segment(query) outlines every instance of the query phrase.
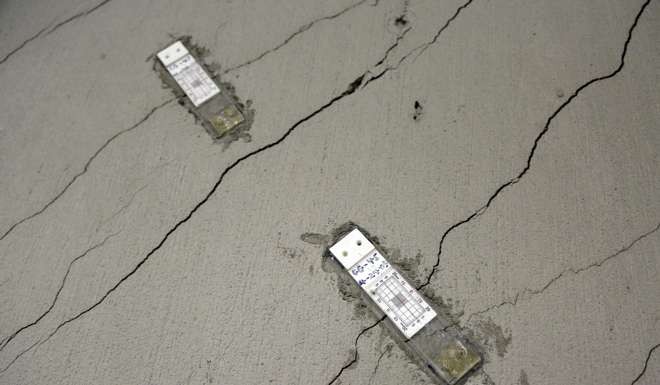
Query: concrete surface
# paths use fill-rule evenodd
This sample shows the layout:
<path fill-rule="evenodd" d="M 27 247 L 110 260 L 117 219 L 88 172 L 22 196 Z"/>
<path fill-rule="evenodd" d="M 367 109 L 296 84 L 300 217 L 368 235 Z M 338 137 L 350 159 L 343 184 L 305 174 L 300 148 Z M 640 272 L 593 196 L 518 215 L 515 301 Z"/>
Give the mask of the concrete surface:
<path fill-rule="evenodd" d="M 421 384 L 430 382 L 377 321 L 340 295 L 334 274 L 323 269 L 323 245 L 301 241 L 302 233 L 326 234 L 350 219 L 379 237 L 396 262 L 408 265 L 411 278 L 456 320 L 484 351 L 486 363 L 467 384 L 660 384 L 660 91 L 660 4 L 656 1 L 526 1 L 450 0 L 290 2 L 75 0 L 48 2 L 9 0 L 0 2 L 0 372 L 0 384 Z M 222 80 L 232 82 L 240 98 L 252 100 L 256 114 L 250 140 L 219 146 L 172 97 L 153 70 L 150 55 L 181 34 L 211 51 L 207 60 L 220 64 Z"/>

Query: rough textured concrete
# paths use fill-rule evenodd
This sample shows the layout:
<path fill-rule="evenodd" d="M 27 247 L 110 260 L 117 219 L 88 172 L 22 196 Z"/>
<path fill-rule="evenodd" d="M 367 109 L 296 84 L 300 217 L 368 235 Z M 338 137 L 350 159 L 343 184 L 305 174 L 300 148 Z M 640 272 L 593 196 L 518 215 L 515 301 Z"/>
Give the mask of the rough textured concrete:
<path fill-rule="evenodd" d="M 127 0 L 38 2 L 11 0 L 0 3 L 0 384 L 390 384 L 431 383 L 379 323 L 338 292 L 337 277 L 322 266 L 323 245 L 302 241 L 303 233 L 327 234 L 344 222 L 352 220 L 374 233 L 410 275 L 484 351 L 486 363 L 467 384 L 657 384 L 660 377 L 660 92 L 660 3 L 640 0 L 554 1 L 421 0 L 253 2 L 201 1 L 195 3 Z M 184 35 L 210 51 L 208 60 L 220 65 L 221 80 L 231 82 L 242 100 L 251 99 L 256 113 L 250 140 L 219 146 L 163 86 L 148 57 L 175 37 Z"/>

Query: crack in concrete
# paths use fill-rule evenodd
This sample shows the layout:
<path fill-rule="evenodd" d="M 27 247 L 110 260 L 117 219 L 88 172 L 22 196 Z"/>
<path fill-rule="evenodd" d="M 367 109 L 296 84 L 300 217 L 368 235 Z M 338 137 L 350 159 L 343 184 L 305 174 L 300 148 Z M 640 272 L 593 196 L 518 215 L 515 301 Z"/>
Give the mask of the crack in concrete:
<path fill-rule="evenodd" d="M 274 47 L 268 50 L 263 52 L 255 57 L 235 66 L 230 67 L 222 72 L 222 74 L 226 74 L 252 64 L 260 60 L 269 54 L 278 50 L 286 45 L 297 36 L 307 31 L 319 22 L 330 20 L 337 18 L 366 2 L 366 0 L 361 0 L 333 14 L 316 19 L 302 26 L 292 34 L 290 35 L 283 41 Z M 376 2 L 373 6 L 377 6 Z"/>
<path fill-rule="evenodd" d="M 660 348 L 660 343 L 658 344 L 657 344 L 652 347 L 651 348 L 648 353 L 643 367 L 642 370 L 637 376 L 631 383 L 631 385 L 635 385 L 645 374 L 647 370 L 650 359 L 652 355 L 656 349 Z"/>
<path fill-rule="evenodd" d="M 35 34 L 23 42 L 3 57 L 0 61 L 0 65 L 4 63 L 11 57 L 26 46 L 28 44 L 41 36 L 46 32 L 44 36 L 46 36 L 52 33 L 56 30 L 80 17 L 88 15 L 92 13 L 108 3 L 113 0 L 104 0 L 100 2 L 100 3 L 86 11 L 80 12 L 58 23 L 49 29 L 48 25 Z"/>
<path fill-rule="evenodd" d="M 393 346 L 394 345 L 387 345 L 385 349 L 382 351 L 377 360 L 374 368 L 372 373 L 371 374 L 369 379 L 368 384 L 371 384 L 380 366 L 381 361 L 385 354 L 390 352 Z"/>
<path fill-rule="evenodd" d="M 106 140 L 92 155 L 86 162 L 81 171 L 74 175 L 58 193 L 39 209 L 31 214 L 13 223 L 0 237 L 0 241 L 4 240 L 15 228 L 41 214 L 46 210 L 60 198 L 61 198 L 68 189 L 74 184 L 76 180 L 87 172 L 91 164 L 101 152 L 117 138 L 139 127 L 143 123 L 147 121 L 156 111 L 175 100 L 175 98 L 171 98 L 160 104 L 154 107 L 143 117 L 136 123 L 129 127 L 118 132 Z"/>
<path fill-rule="evenodd" d="M 228 173 L 239 164 L 248 159 L 281 143 L 298 127 L 345 97 L 355 93 L 358 89 L 364 88 L 363 81 L 368 71 L 367 71 L 350 83 L 346 90 L 309 114 L 296 122 L 277 140 L 261 147 L 239 158 L 231 164 L 220 174 L 219 178 L 205 197 L 194 206 L 185 217 L 177 222 L 165 235 L 157 245 L 153 248 L 125 275 L 92 305 L 86 308 L 73 317 L 62 322 L 46 337 L 34 343 L 20 353 L 1 370 L 0 374 L 6 371 L 24 354 L 46 342 L 56 334 L 61 328 L 83 316 L 105 301 L 120 285 L 134 274 L 157 251 L 162 247 L 167 240 L 178 228 L 189 220 L 197 210 L 207 202 L 215 192 Z M 172 98 L 151 110 L 143 119 L 133 126 L 111 137 L 88 161 L 83 171 L 72 179 L 63 190 L 42 209 L 16 223 L 4 234 L 0 237 L 0 241 L 12 231 L 15 227 L 41 213 L 64 193 L 77 177 L 84 173 L 93 159 L 113 140 L 120 135 L 135 128 L 148 119 L 157 110 L 176 99 Z M 345 368 L 349 368 L 358 359 L 356 350 L 352 361 L 336 375 L 337 380 Z M 384 317 L 355 337 L 355 344 L 357 344 L 362 334 L 382 321 Z M 394 48 L 389 48 L 383 56 L 384 60 Z M 364 0 L 351 6 L 355 7 L 367 0 Z M 394 45 L 394 47 L 402 40 L 398 38 Z M 353 8 L 349 7 L 342 12 Z M 374 6 L 378 5 L 377 1 Z M 376 79 L 371 79 L 370 82 Z"/>
<path fill-rule="evenodd" d="M 400 42 L 405 36 L 413 27 L 409 27 L 399 32 L 395 41 L 386 51 L 384 56 L 373 66 L 378 67 L 388 58 L 390 53 L 398 46 Z M 409 4 L 409 0 L 404 0 L 403 5 L 403 10 L 400 16 L 395 19 L 395 24 L 400 21 L 405 24 L 401 25 L 408 25 L 406 18 L 408 12 Z"/>
<path fill-rule="evenodd" d="M 130 206 L 133 202 L 136 196 L 142 191 L 150 185 L 146 184 L 145 184 L 137 190 L 133 192 L 127 202 L 124 204 L 117 210 L 107 218 L 101 221 L 97 227 L 97 229 L 100 228 L 107 223 L 111 221 L 115 218 Z"/>
<path fill-rule="evenodd" d="M 550 125 L 563 109 L 568 105 L 584 90 L 593 84 L 612 78 L 618 74 L 623 68 L 625 64 L 625 58 L 634 31 L 638 24 L 640 18 L 651 0 L 646 0 L 636 15 L 632 24 L 628 29 L 627 36 L 620 57 L 619 64 L 614 70 L 607 74 L 593 78 L 582 84 L 549 116 L 543 128 L 536 137 L 528 155 L 526 163 L 522 170 L 517 175 L 498 187 L 485 203 L 474 212 L 467 217 L 449 227 L 442 235 L 439 244 L 439 248 L 436 260 L 426 281 L 418 289 L 423 288 L 430 284 L 433 276 L 439 266 L 443 243 L 448 235 L 454 230 L 484 213 L 490 206 L 493 201 L 506 189 L 518 183 L 527 173 L 530 170 L 532 161 L 538 148 L 540 142 L 549 131 Z"/>
<path fill-rule="evenodd" d="M 48 28 L 48 26 L 42 29 L 38 32 L 29 38 L 24 41 L 19 45 L 8 53 L 1 59 L 0 60 L 0 65 L 4 63 L 11 57 L 16 53 L 19 51 L 32 41 L 36 39 L 42 35 Z"/>
<path fill-rule="evenodd" d="M 5 346 L 8 344 L 23 331 L 37 324 L 53 309 L 66 282 L 72 267 L 77 261 L 83 258 L 93 251 L 103 246 L 107 241 L 120 233 L 120 231 L 107 236 L 100 242 L 90 247 L 71 261 L 68 266 L 66 272 L 54 297 L 48 308 L 43 312 L 33 321 L 21 327 L 1 341 L 0 342 L 0 351 L 4 350 Z"/>
<path fill-rule="evenodd" d="M 641 7 L 628 31 L 627 36 L 620 58 L 620 63 L 611 73 L 591 79 L 578 87 L 548 118 L 544 126 L 535 139 L 529 153 L 525 167 L 516 176 L 500 186 L 489 198 L 487 202 L 467 217 L 449 227 L 441 236 L 436 260 L 425 282 L 418 286 L 416 290 L 421 290 L 430 284 L 433 277 L 439 267 L 443 244 L 447 236 L 454 230 L 484 213 L 500 193 L 507 188 L 519 182 L 531 167 L 531 163 L 540 141 L 548 131 L 550 125 L 556 116 L 574 99 L 585 89 L 593 84 L 613 77 L 621 71 L 625 64 L 625 58 L 631 38 L 641 16 L 651 0 L 647 0 Z M 401 64 L 416 51 L 420 52 L 414 57 L 417 58 L 432 45 L 437 42 L 442 33 L 460 14 L 463 10 L 470 6 L 473 0 L 469 0 L 460 6 L 438 31 L 431 40 L 414 48 L 405 55 L 393 66 L 389 66 L 376 76 L 367 79 L 362 87 L 374 80 L 381 78 L 387 72 L 398 69 Z M 344 365 L 327 385 L 331 385 L 340 377 L 344 370 L 356 363 L 358 358 L 357 343 L 366 330 L 370 330 L 386 318 L 384 317 L 360 332 L 354 343 L 354 358 Z M 459 324 L 457 322 L 444 329 Z"/>
<path fill-rule="evenodd" d="M 36 342 L 16 356 L 0 373 L 4 373 L 23 355 L 35 347 L 44 343 L 56 334 L 61 328 L 83 316 L 105 301 L 119 286 L 139 270 L 155 252 L 159 250 L 174 232 L 181 226 L 191 219 L 195 212 L 209 200 L 230 171 L 244 161 L 281 143 L 299 126 L 331 106 L 338 101 L 356 92 L 357 88 L 362 88 L 391 70 L 395 70 L 411 55 L 419 49 L 416 59 L 431 45 L 435 43 L 441 34 L 460 13 L 464 9 L 471 4 L 473 0 L 469 0 L 459 8 L 438 32 L 431 41 L 417 47 L 401 58 L 396 66 L 387 68 L 382 72 L 363 83 L 366 72 L 351 83 L 346 90 L 306 116 L 296 122 L 278 139 L 246 154 L 232 163 L 221 173 L 219 178 L 205 197 L 194 206 L 185 217 L 178 221 L 165 235 L 157 245 L 153 248 L 125 275 L 100 298 L 96 302 L 73 317 L 61 323 L 45 338 Z M 442 248 L 442 244 L 449 232 L 484 212 L 501 191 L 518 182 L 527 172 L 531 166 L 531 162 L 539 142 L 548 130 L 551 122 L 579 93 L 593 83 L 613 77 L 620 72 L 624 65 L 626 52 L 634 30 L 644 10 L 651 1 L 647 0 L 641 8 L 628 32 L 628 36 L 621 57 L 620 65 L 610 74 L 592 79 L 580 86 L 548 119 L 544 128 L 536 138 L 533 145 L 525 167 L 518 175 L 499 187 L 489 199 L 486 204 L 465 219 L 450 227 L 443 235 L 441 239 L 437 260 L 425 283 L 419 286 L 418 290 L 428 285 L 437 269 Z M 357 346 L 362 335 L 385 319 L 384 316 L 377 321 L 360 332 L 357 336 L 354 343 L 355 347 L 353 359 L 343 366 L 328 385 L 332 384 L 337 381 L 343 372 L 358 360 Z M 134 128 L 147 119 L 157 109 L 175 99 L 171 99 L 153 109 L 141 122 L 129 129 Z M 111 141 L 127 129 L 112 137 L 88 162 L 83 173 L 96 155 Z M 17 225 L 30 218 L 29 217 L 14 225 L 0 239 L 1 240 Z M 71 181 L 58 197 L 71 185 Z M 100 6 L 111 0 L 105 0 Z"/>
<path fill-rule="evenodd" d="M 430 46 L 436 42 L 440 36 L 459 15 L 466 8 L 471 4 L 473 0 L 468 0 L 467 2 L 458 7 L 454 13 L 440 28 L 431 40 L 414 48 L 402 57 L 395 66 L 388 67 L 378 74 L 369 78 L 362 84 L 361 88 L 365 88 L 370 83 L 381 78 L 386 73 L 392 70 L 397 70 L 409 56 L 418 50 L 424 51 Z M 363 329 L 359 332 L 354 342 L 353 357 L 346 364 L 342 366 L 338 372 L 326 385 L 331 385 L 339 379 L 344 371 L 354 365 L 358 360 L 358 344 L 359 340 L 364 333 L 377 325 L 381 322 L 385 320 L 386 316 L 382 316 L 379 320 Z M 398 37 L 395 42 L 386 52 L 376 66 L 382 64 L 393 50 L 400 42 L 403 39 Z M 428 281 L 425 285 L 420 285 L 417 289 L 419 290 L 430 283 Z M 365 77 L 371 73 L 368 69 L 362 77 Z M 405 35 L 405 32 L 400 35 Z"/>
<path fill-rule="evenodd" d="M 343 365 L 333 378 L 326 385 L 331 385 L 335 383 L 341 376 L 345 370 L 349 368 L 358 361 L 359 356 L 358 349 L 358 343 L 360 339 L 366 332 L 375 327 L 383 321 L 385 320 L 386 316 L 382 316 L 381 318 L 369 326 L 363 329 L 359 333 L 356 337 L 354 343 L 353 356 L 347 363 Z"/>
<path fill-rule="evenodd" d="M 52 33 L 61 27 L 73 21 L 78 18 L 89 15 L 113 0 L 103 0 L 95 6 L 85 11 L 82 11 L 58 23 L 45 34 L 48 35 Z"/>
<path fill-rule="evenodd" d="M 602 266 L 609 261 L 621 255 L 631 249 L 639 242 L 651 235 L 660 230 L 660 222 L 655 227 L 639 236 L 619 250 L 598 261 L 577 269 L 572 268 L 568 268 L 562 271 L 557 275 L 550 279 L 545 285 L 538 289 L 534 289 L 526 288 L 518 292 L 512 299 L 508 299 L 479 311 L 470 314 L 464 323 L 467 323 L 474 317 L 488 312 L 506 305 L 515 306 L 521 299 L 528 299 L 533 296 L 540 294 L 550 287 L 561 278 L 570 273 L 577 275 L 585 271 Z"/>
<path fill-rule="evenodd" d="M 46 342 L 56 334 L 60 329 L 82 317 L 104 302 L 108 297 L 128 279 L 140 269 L 150 258 L 155 253 L 160 249 L 174 232 L 191 219 L 194 214 L 212 197 L 224 179 L 227 174 L 241 163 L 267 150 L 280 144 L 298 127 L 333 105 L 337 102 L 359 90 L 364 78 L 363 74 L 350 83 L 344 91 L 296 122 L 286 130 L 284 134 L 274 141 L 256 149 L 240 157 L 223 170 L 215 183 L 203 198 L 189 211 L 187 215 L 178 221 L 170 228 L 156 245 L 127 273 L 98 299 L 92 304 L 74 316 L 62 322 L 49 334 L 44 338 L 36 342 L 24 350 L 15 357 L 0 372 L 0 374 L 6 371 L 24 354 Z M 171 99 L 161 105 L 162 106 L 170 102 L 175 99 Z"/>
<path fill-rule="evenodd" d="M 388 72 L 397 70 L 409 57 L 416 53 L 415 59 L 428 49 L 432 45 L 436 43 L 442 34 L 461 13 L 465 9 L 470 6 L 473 0 L 468 0 L 456 9 L 453 15 L 449 18 L 446 21 L 438 30 L 431 40 L 417 46 L 401 57 L 397 63 L 393 66 L 388 66 L 378 74 L 373 76 L 366 81 L 363 87 L 364 87 L 372 81 L 379 79 Z M 381 64 L 386 60 L 383 60 L 378 63 Z"/>
<path fill-rule="evenodd" d="M 408 27 L 399 34 L 396 39 L 394 43 L 386 50 L 385 54 L 375 65 L 375 67 L 377 67 L 383 63 L 388 57 L 391 52 L 398 46 L 401 41 L 405 36 L 412 28 L 413 27 Z"/>

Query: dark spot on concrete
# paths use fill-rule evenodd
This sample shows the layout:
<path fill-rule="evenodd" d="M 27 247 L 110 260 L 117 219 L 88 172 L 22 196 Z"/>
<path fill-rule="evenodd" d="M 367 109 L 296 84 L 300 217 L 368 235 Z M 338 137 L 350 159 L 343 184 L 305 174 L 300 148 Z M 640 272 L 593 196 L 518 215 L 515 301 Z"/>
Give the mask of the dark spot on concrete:
<path fill-rule="evenodd" d="M 100 59 L 103 60 L 107 58 L 105 57 L 107 57 L 105 53 L 101 53 L 100 55 Z"/>
<path fill-rule="evenodd" d="M 408 21 L 405 14 L 401 15 L 394 20 L 394 24 L 398 27 L 402 28 L 408 25 L 409 22 Z"/>
<path fill-rule="evenodd" d="M 395 29 L 399 32 L 409 26 L 411 22 L 409 15 L 409 0 L 403 0 L 403 6 L 400 13 L 396 16 L 394 16 L 389 20 L 388 24 L 394 28 L 389 32 L 396 32 Z"/>
<path fill-rule="evenodd" d="M 310 275 L 313 275 L 315 270 L 314 266 L 313 264 L 309 266 L 309 271 Z"/>
<path fill-rule="evenodd" d="M 523 370 L 520 371 L 519 381 L 519 385 L 529 385 L 528 377 L 527 376 L 526 372 Z"/>
<path fill-rule="evenodd" d="M 302 250 L 294 248 L 291 248 L 278 246 L 277 248 L 279 249 L 284 256 L 290 259 L 296 259 L 302 256 Z"/>
<path fill-rule="evenodd" d="M 163 87 L 171 90 L 180 105 L 186 108 L 195 118 L 195 122 L 201 124 L 211 136 L 216 143 L 221 143 L 225 149 L 234 142 L 240 139 L 246 142 L 251 142 L 251 136 L 249 131 L 254 121 L 255 111 L 252 107 L 252 101 L 248 99 L 244 102 L 237 96 L 235 88 L 231 83 L 222 81 L 220 77 L 220 65 L 216 63 L 207 63 L 204 59 L 209 55 L 209 50 L 192 42 L 191 36 L 174 37 L 174 41 L 179 40 L 185 45 L 198 62 L 218 85 L 220 93 L 198 107 L 195 107 L 155 55 L 151 55 L 147 60 L 152 60 L 154 69 L 163 83 Z M 221 111 L 220 104 L 232 102 L 243 116 L 244 121 L 223 135 L 218 137 L 210 121 L 203 117 L 215 115 Z"/>
<path fill-rule="evenodd" d="M 423 107 L 421 103 L 417 100 L 416 99 L 413 106 L 414 108 L 413 117 L 412 117 L 414 121 L 419 121 L 421 118 L 423 114 Z"/>
<path fill-rule="evenodd" d="M 556 90 L 556 96 L 559 98 L 563 98 L 565 95 L 563 90 L 559 88 L 557 89 Z"/>

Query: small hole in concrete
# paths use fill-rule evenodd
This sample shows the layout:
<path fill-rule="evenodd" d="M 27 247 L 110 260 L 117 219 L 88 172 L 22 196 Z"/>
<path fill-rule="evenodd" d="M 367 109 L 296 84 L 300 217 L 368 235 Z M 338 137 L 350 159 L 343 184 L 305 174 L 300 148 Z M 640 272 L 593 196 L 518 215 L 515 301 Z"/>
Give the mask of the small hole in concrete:
<path fill-rule="evenodd" d="M 403 27 L 407 25 L 408 24 L 408 20 L 407 20 L 405 15 L 400 15 L 402 16 L 397 17 L 394 22 L 396 26 L 401 27 Z"/>
<path fill-rule="evenodd" d="M 361 246 L 362 244 L 361 240 L 358 240 L 357 243 L 358 246 Z"/>
<path fill-rule="evenodd" d="M 418 121 L 421 117 L 423 113 L 423 107 L 421 103 L 417 100 L 416 99 L 413 106 L 414 108 L 413 117 L 412 115 L 413 120 Z"/>

